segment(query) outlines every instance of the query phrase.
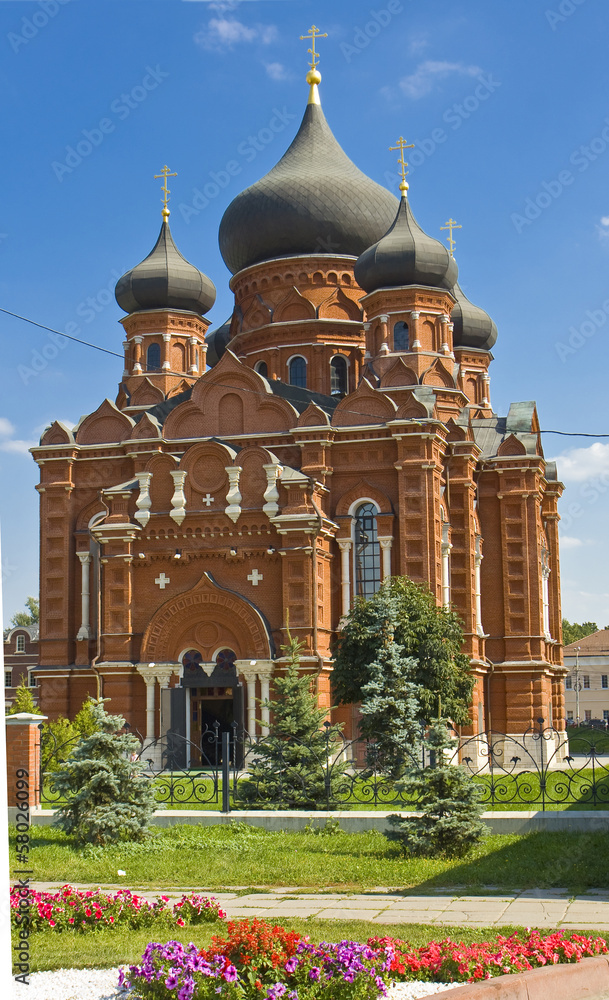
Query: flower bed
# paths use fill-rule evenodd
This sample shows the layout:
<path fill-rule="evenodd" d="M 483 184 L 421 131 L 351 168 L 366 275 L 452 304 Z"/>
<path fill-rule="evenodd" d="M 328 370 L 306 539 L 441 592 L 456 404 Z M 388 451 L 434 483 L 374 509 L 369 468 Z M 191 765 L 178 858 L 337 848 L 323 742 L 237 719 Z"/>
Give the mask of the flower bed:
<path fill-rule="evenodd" d="M 607 942 L 602 938 L 592 938 L 575 934 L 567 935 L 561 930 L 542 937 L 538 931 L 527 931 L 525 935 L 514 934 L 509 937 L 498 935 L 494 941 L 467 945 L 446 939 L 412 950 L 404 940 L 389 937 L 369 939 L 368 944 L 374 948 L 389 948 L 393 953 L 390 970 L 395 979 L 446 982 L 471 982 L 505 974 L 529 970 L 551 964 L 576 963 L 587 957 L 609 953 Z"/>
<path fill-rule="evenodd" d="M 134 996 L 147 1000 L 214 1000 L 219 995 L 235 1000 L 317 1000 L 324 997 L 334 1000 L 373 1000 L 386 994 L 389 983 L 414 980 L 445 983 L 469 982 L 553 964 L 578 962 L 585 957 L 608 953 L 607 941 L 559 931 L 543 937 L 537 931 L 498 937 L 493 941 L 468 945 L 447 939 L 415 949 L 399 938 L 370 938 L 366 944 L 351 942 L 311 944 L 308 938 L 256 919 L 228 923 L 226 939 L 214 936 L 211 949 L 199 950 L 194 944 L 184 945 L 175 941 L 149 944 L 139 965 L 131 965 L 128 973 L 121 971 L 119 984 L 131 987 Z"/>
<path fill-rule="evenodd" d="M 50 929 L 56 931 L 81 931 L 119 926 L 137 929 L 155 926 L 168 928 L 223 920 L 226 915 L 214 898 L 193 893 L 185 895 L 170 908 L 168 896 L 158 896 L 155 902 L 151 902 L 125 889 L 120 889 L 113 894 L 95 890 L 79 891 L 68 884 L 56 893 L 29 891 L 29 926 L 31 931 Z M 15 928 L 20 897 L 18 887 L 12 887 L 10 898 L 12 923 Z"/>

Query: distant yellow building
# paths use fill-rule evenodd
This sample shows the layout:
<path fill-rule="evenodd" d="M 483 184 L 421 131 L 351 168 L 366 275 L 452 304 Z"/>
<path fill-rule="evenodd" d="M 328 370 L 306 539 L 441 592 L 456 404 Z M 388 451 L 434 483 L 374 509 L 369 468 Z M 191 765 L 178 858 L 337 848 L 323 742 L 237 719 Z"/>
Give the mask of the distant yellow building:
<path fill-rule="evenodd" d="M 565 678 L 565 704 L 568 722 L 602 720 L 609 725 L 609 629 L 602 629 L 564 647 L 564 664 L 569 672 Z"/>

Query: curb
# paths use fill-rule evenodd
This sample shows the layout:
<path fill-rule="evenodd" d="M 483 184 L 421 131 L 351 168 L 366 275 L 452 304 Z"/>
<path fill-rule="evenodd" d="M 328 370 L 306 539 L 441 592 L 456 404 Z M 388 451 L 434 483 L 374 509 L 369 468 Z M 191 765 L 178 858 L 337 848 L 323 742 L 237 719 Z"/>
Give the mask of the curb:
<path fill-rule="evenodd" d="M 605 956 L 583 958 L 580 963 L 552 965 L 515 974 L 509 974 L 451 989 L 450 1000 L 549 1000 L 584 1000 L 609 994 L 609 958 Z"/>

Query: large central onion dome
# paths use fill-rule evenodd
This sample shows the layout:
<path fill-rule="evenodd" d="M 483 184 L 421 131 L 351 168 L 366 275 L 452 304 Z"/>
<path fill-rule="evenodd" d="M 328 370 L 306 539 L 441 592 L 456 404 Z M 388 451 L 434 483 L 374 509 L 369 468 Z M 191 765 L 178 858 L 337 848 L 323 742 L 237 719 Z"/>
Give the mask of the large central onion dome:
<path fill-rule="evenodd" d="M 120 307 L 129 314 L 140 311 L 168 308 L 191 311 L 201 315 L 205 314 L 215 302 L 216 290 L 213 282 L 180 254 L 173 240 L 167 219 L 165 216 L 157 242 L 149 255 L 140 263 L 121 277 L 116 285 L 115 296 Z"/>
<path fill-rule="evenodd" d="M 453 324 L 453 342 L 455 347 L 466 347 L 490 350 L 497 340 L 497 329 L 495 323 L 486 311 L 472 303 L 465 295 L 457 282 L 451 291 L 456 300 L 455 304 L 451 313 L 451 320 Z"/>
<path fill-rule="evenodd" d="M 219 232 L 220 249 L 227 267 L 234 273 L 253 264 L 279 257 L 319 253 L 358 256 L 387 230 L 395 214 L 396 198 L 388 191 L 361 172 L 342 150 L 329 127 L 317 98 L 315 86 L 297 135 L 283 157 L 270 172 L 235 198 L 224 213 Z"/>
<path fill-rule="evenodd" d="M 455 260 L 440 242 L 426 234 L 418 224 L 412 212 L 405 193 L 401 199 L 397 214 L 390 228 L 381 239 L 362 253 L 355 266 L 355 276 L 358 283 L 367 293 L 380 288 L 420 285 L 451 289 L 456 282 L 458 270 Z"/>

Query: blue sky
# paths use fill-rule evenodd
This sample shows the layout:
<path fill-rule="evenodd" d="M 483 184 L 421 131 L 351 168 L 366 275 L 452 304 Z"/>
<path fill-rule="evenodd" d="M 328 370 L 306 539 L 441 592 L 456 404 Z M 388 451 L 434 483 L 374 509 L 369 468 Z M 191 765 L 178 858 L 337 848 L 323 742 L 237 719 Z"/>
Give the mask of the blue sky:
<path fill-rule="evenodd" d="M 489 311 L 500 329 L 491 372 L 492 404 L 503 414 L 511 401 L 537 399 L 543 429 L 609 434 L 606 361 L 609 324 L 609 101 L 606 11 L 599 0 L 466 0 L 382 0 L 375 5 L 359 0 L 247 0 L 218 3 L 195 0 L 0 0 L 3 161 L 0 233 L 0 306 L 120 353 L 122 334 L 112 288 L 122 272 L 144 258 L 156 240 L 161 219 L 159 182 L 152 179 L 166 162 L 179 175 L 171 180 L 172 233 L 183 254 L 212 278 L 219 294 L 210 318 L 220 325 L 232 311 L 227 271 L 218 252 L 217 232 L 224 209 L 239 191 L 272 168 L 294 136 L 306 103 L 306 44 L 298 39 L 314 23 L 329 36 L 319 42 L 322 104 L 331 127 L 346 151 L 364 172 L 395 189 L 396 155 L 387 150 L 401 134 L 417 144 L 411 152 L 410 199 L 419 223 L 435 236 L 450 215 L 464 227 L 456 232 L 460 282 L 471 299 Z M 53 418 L 75 421 L 114 394 L 123 369 L 120 359 L 56 339 L 41 330 L 0 314 L 3 384 L 0 400 L 0 496 L 5 614 L 8 618 L 38 586 L 36 466 L 26 450 Z M 609 442 L 544 435 L 545 456 L 557 458 L 565 485 L 562 561 L 564 614 L 571 619 L 609 623 L 607 516 L 609 512 Z"/>

